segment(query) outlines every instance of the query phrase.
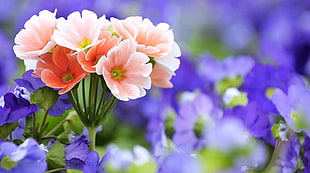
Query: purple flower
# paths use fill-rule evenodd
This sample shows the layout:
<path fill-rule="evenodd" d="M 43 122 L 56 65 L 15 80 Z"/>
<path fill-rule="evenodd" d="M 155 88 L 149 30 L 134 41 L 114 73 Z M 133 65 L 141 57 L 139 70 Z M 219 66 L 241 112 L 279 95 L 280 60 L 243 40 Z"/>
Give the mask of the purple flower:
<path fill-rule="evenodd" d="M 243 86 L 242 85 L 242 90 L 246 92 L 248 97 L 249 101 L 255 101 L 261 105 L 261 111 L 266 114 L 273 113 L 277 113 L 276 107 L 272 104 L 271 100 L 268 95 L 268 92 L 278 88 L 284 91 L 287 91 L 289 85 L 295 77 L 292 71 L 284 67 L 277 67 L 270 65 L 256 64 L 253 69 L 245 78 Z"/>
<path fill-rule="evenodd" d="M 198 159 L 198 158 L 187 153 L 173 153 L 166 158 L 160 166 L 158 173 L 203 173 L 202 164 Z"/>
<path fill-rule="evenodd" d="M 310 117 L 309 119 L 310 111 L 310 107 L 309 109 L 310 101 L 310 90 L 304 85 L 299 84 L 299 85 L 295 84 L 297 85 L 291 85 L 288 90 L 287 95 L 284 90 L 278 89 L 276 89 L 274 94 L 272 97 L 272 101 L 281 115 L 285 120 L 289 127 L 296 132 L 305 131 L 309 136 L 310 134 Z"/>
<path fill-rule="evenodd" d="M 81 137 L 77 138 L 74 142 L 67 146 L 66 147 L 65 152 L 66 164 L 66 168 L 71 169 L 75 169 L 82 170 L 83 168 L 83 166 L 86 162 L 88 156 L 89 150 L 89 142 L 83 134 Z"/>
<path fill-rule="evenodd" d="M 40 148 L 38 144 L 34 139 L 30 138 L 29 138 L 25 140 L 23 144 L 17 146 L 13 143 L 9 142 L 4 142 L 0 144 L 0 161 L 1 159 L 0 172 L 3 173 L 42 173 L 46 171 L 47 167 L 47 163 L 45 162 L 46 156 L 46 152 L 42 149 Z"/>
<path fill-rule="evenodd" d="M 206 169 L 210 172 L 215 172 L 215 170 L 235 170 L 233 172 L 241 172 L 241 168 L 255 168 L 263 165 L 266 160 L 266 152 L 263 146 L 251 136 L 241 121 L 235 118 L 231 117 L 227 117 L 220 120 L 214 127 L 208 128 L 205 131 L 205 137 L 206 143 L 205 147 L 201 150 L 201 154 L 204 159 L 205 157 Z M 218 155 L 217 159 L 213 159 L 213 154 Z M 209 169 L 209 165 L 213 165 Z M 213 166 L 213 170 L 211 170 Z"/>
<path fill-rule="evenodd" d="M 241 120 L 246 128 L 250 131 L 253 136 L 257 138 L 263 138 L 267 139 L 267 141 L 274 144 L 276 140 L 272 137 L 272 133 L 271 130 L 272 124 L 266 114 L 261 113 L 261 107 L 258 103 L 254 102 L 250 102 L 248 105 L 244 106 L 237 106 L 233 108 L 229 109 L 225 109 L 224 116 L 224 117 L 228 117 L 232 116 L 233 117 Z"/>
<path fill-rule="evenodd" d="M 210 126 L 214 125 L 214 121 L 218 120 L 220 115 L 220 111 L 215 107 L 211 99 L 207 95 L 203 94 L 199 94 L 192 102 L 182 105 L 180 109 L 179 114 L 176 118 L 174 124 L 175 129 L 175 133 L 173 137 L 173 142 L 185 152 L 190 152 L 199 150 L 204 144 L 203 137 L 203 133 L 206 126 Z"/>
<path fill-rule="evenodd" d="M 18 86 L 26 88 L 29 92 L 33 92 L 38 89 L 46 86 L 42 81 L 40 78 L 36 78 L 32 76 L 33 70 L 28 70 L 23 74 L 22 79 L 17 79 L 13 80 L 17 83 Z M 50 109 L 49 110 L 49 115 L 56 116 L 61 116 L 64 111 L 72 108 L 72 106 L 69 100 L 69 98 L 67 94 L 64 94 L 59 96 L 57 101 L 54 106 Z"/>
<path fill-rule="evenodd" d="M 83 167 L 83 172 L 86 173 L 104 173 L 104 169 L 103 164 L 107 161 L 105 161 L 107 156 L 109 155 L 108 152 L 107 150 L 107 152 L 104 157 L 103 157 L 101 161 L 99 161 L 100 159 L 99 155 L 96 151 L 92 151 L 88 153 L 85 165 Z"/>
<path fill-rule="evenodd" d="M 231 117 L 229 118 L 225 118 L 220 121 L 213 127 L 205 129 L 206 146 L 207 148 L 218 149 L 224 152 L 230 152 L 237 148 L 243 148 L 245 149 L 247 144 L 248 145 L 251 141 L 251 137 L 246 129 L 243 125 L 241 121 L 235 118 Z"/>
<path fill-rule="evenodd" d="M 0 46 L 1 44 L 0 51 L 0 67 L 1 65 L 0 74 L 0 85 L 7 84 L 9 83 L 13 76 L 16 72 L 16 65 L 17 63 L 15 55 L 14 55 L 12 47 L 13 47 L 13 44 L 7 36 L 0 30 Z M 1 7 L 5 7 L 7 5 L 2 6 L 1 4 Z M 2 15 L 0 18 L 1 21 L 1 17 L 3 17 Z M 10 0 L 9 5 L 11 2 Z M 14 1 L 16 0 L 12 0 Z"/>
<path fill-rule="evenodd" d="M 8 1 L 5 3 L 4 3 L 0 6 L 0 10 L 4 12 L 3 13 L 5 14 L 1 15 L 0 19 L 0 23 L 2 23 L 10 19 L 10 18 L 15 13 L 9 9 L 15 8 L 18 4 L 17 5 L 18 1 L 16 0 L 11 0 L 13 1 Z"/>
<path fill-rule="evenodd" d="M 310 139 L 309 137 L 305 135 L 305 140 L 303 145 L 304 153 L 302 157 L 302 161 L 304 165 L 306 170 L 310 170 Z"/>
<path fill-rule="evenodd" d="M 118 172 L 125 172 L 129 170 L 132 166 L 133 165 L 138 166 L 138 167 L 147 163 L 153 163 L 150 154 L 147 149 L 143 147 L 138 145 L 133 147 L 133 151 L 131 151 L 127 149 L 121 149 L 117 146 L 113 144 L 109 146 L 108 145 L 107 153 L 104 157 L 105 161 L 105 166 L 111 170 L 111 172 L 117 171 Z"/>
<path fill-rule="evenodd" d="M 293 172 L 296 170 L 298 162 L 300 147 L 300 142 L 297 135 L 296 134 L 292 134 L 290 137 L 290 140 L 281 144 L 279 152 L 279 157 L 277 161 L 276 162 L 277 166 L 276 164 L 272 169 L 272 172 L 282 172 L 284 173 L 289 172 Z"/>
<path fill-rule="evenodd" d="M 23 118 L 18 120 L 18 125 L 14 131 L 12 131 L 12 138 L 15 139 L 20 139 L 20 141 L 23 137 L 24 130 L 26 126 L 26 118 Z"/>
<path fill-rule="evenodd" d="M 116 115 L 122 120 L 135 126 L 140 127 L 145 127 L 148 120 L 158 115 L 160 111 L 160 105 L 161 97 L 160 97 L 158 92 L 160 92 L 159 89 L 153 89 L 153 90 L 149 92 L 146 96 L 129 102 L 125 102 L 119 101 L 116 106 L 115 111 Z"/>
<path fill-rule="evenodd" d="M 29 101 L 21 97 L 17 98 L 14 94 L 10 93 L 8 93 L 4 95 L 4 106 L 0 106 L 0 126 L 7 123 L 12 123 L 18 120 L 27 116 L 30 116 L 37 111 L 37 107 L 33 104 L 30 104 Z"/>
<path fill-rule="evenodd" d="M 184 56 L 182 57 L 181 58 L 181 63 L 179 68 L 176 72 L 176 76 L 173 77 L 171 81 L 173 84 L 173 88 L 167 89 L 163 89 L 162 92 L 161 101 L 168 105 L 172 106 L 173 109 L 178 110 L 179 108 L 178 97 L 182 92 L 187 91 L 192 92 L 199 89 L 202 90 L 206 87 L 207 83 L 203 82 L 203 78 L 199 75 L 197 70 L 193 63 L 192 63 L 188 57 Z M 183 79 L 190 79 L 190 81 L 186 80 Z"/>
<path fill-rule="evenodd" d="M 204 55 L 203 57 L 202 55 L 202 61 L 199 66 L 201 75 L 205 77 L 205 78 L 213 83 L 217 83 L 226 78 L 230 78 L 243 77 L 251 71 L 254 65 L 254 60 L 250 57 L 246 56 L 230 57 L 225 58 L 223 61 L 216 60 L 215 58 L 208 55 Z"/>

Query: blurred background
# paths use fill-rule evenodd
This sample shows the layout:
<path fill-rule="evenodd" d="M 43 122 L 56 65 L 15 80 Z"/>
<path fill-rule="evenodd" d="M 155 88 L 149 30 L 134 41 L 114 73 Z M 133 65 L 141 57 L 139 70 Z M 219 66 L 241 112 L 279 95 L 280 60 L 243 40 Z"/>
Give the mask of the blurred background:
<path fill-rule="evenodd" d="M 202 90 L 210 95 L 214 95 L 212 76 L 219 74 L 215 69 L 209 68 L 208 63 L 201 63 L 210 58 L 222 60 L 230 56 L 246 55 L 257 62 L 285 68 L 307 77 L 310 75 L 310 0 L 304 0 L 190 0 L 65 0 L 54 0 L 50 1 L 40 0 L 0 0 L 0 85 L 5 86 L 11 85 L 14 78 L 20 78 L 25 69 L 22 61 L 15 57 L 13 49 L 15 35 L 22 29 L 25 22 L 33 15 L 38 15 L 39 11 L 46 9 L 50 11 L 57 9 L 57 17 L 65 17 L 72 12 L 87 9 L 96 12 L 98 16 L 104 15 L 108 18 L 113 17 L 124 19 L 129 16 L 138 15 L 150 19 L 155 25 L 164 22 L 169 24 L 174 33 L 175 39 L 182 51 L 181 66 L 172 80 L 174 89 L 160 89 L 154 87 L 146 97 L 128 102 L 119 102 L 114 112 L 115 116 L 109 116 L 103 125 L 103 129 L 96 142 L 101 145 L 113 142 L 125 147 L 131 147 L 137 143 L 149 148 L 149 144 L 145 140 L 146 133 L 152 124 L 150 120 L 162 115 L 168 104 L 177 112 L 181 99 L 180 93 Z"/>

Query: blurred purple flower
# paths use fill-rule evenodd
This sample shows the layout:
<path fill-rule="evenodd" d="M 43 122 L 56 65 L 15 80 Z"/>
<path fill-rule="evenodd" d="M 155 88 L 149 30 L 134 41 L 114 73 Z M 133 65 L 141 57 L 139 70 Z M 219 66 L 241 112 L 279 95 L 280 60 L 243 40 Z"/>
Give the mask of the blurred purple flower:
<path fill-rule="evenodd" d="M 15 32 L 21 30 L 26 21 L 32 17 L 30 16 L 36 15 L 42 10 L 48 10 L 53 12 L 56 8 L 57 10 L 57 17 L 66 17 L 71 13 L 75 11 L 81 11 L 84 9 L 91 9 L 93 8 L 95 4 L 93 3 L 97 0 L 91 0 L 87 1 L 81 0 L 70 0 L 66 1 L 58 0 L 51 1 L 50 3 L 47 3 L 43 0 L 32 0 L 28 1 L 24 1 L 24 2 L 20 4 L 20 6 L 19 10 L 15 13 L 15 17 L 16 17 L 14 22 Z M 26 8 L 30 6 L 33 8 Z"/>
<path fill-rule="evenodd" d="M 174 86 L 172 89 L 165 89 L 153 88 L 145 97 L 128 102 L 119 102 L 116 107 L 116 115 L 126 122 L 128 122 L 136 126 L 144 127 L 147 122 L 151 119 L 160 114 L 160 108 L 166 105 L 170 105 L 176 110 L 178 110 L 179 100 L 178 96 L 185 91 L 193 91 L 197 89 L 203 89 L 204 85 L 201 81 L 202 81 L 197 72 L 192 62 L 187 58 L 183 56 L 181 66 L 176 72 L 176 76 L 173 77 L 171 81 Z M 183 79 L 190 79 L 191 81 L 189 82 Z"/>
<path fill-rule="evenodd" d="M 249 102 L 256 101 L 254 102 L 260 103 L 262 113 L 266 114 L 273 113 L 278 113 L 275 107 L 272 103 L 270 98 L 268 98 L 268 90 L 272 90 L 278 88 L 286 92 L 290 83 L 295 82 L 295 77 L 293 72 L 285 67 L 277 67 L 270 65 L 256 64 L 250 73 L 246 75 L 243 86 L 241 87 L 242 91 L 246 92 L 249 100 Z"/>
<path fill-rule="evenodd" d="M 167 141 L 173 136 L 171 136 L 174 131 L 174 127 L 173 122 L 175 117 L 175 113 L 174 113 L 172 108 L 167 104 L 165 104 L 161 106 L 160 112 L 157 116 L 153 117 L 148 121 L 147 128 L 146 140 L 151 143 L 152 150 L 154 154 L 155 158 L 161 160 L 166 154 L 168 146 Z M 169 124 L 173 127 L 166 127 L 166 122 L 170 120 L 172 124 Z"/>
<path fill-rule="evenodd" d="M 188 153 L 172 153 L 172 154 L 165 158 L 165 159 L 161 165 L 159 165 L 160 169 L 159 167 L 158 173 L 203 173 L 202 163 L 199 161 L 197 157 L 193 156 Z"/>
<path fill-rule="evenodd" d="M 310 139 L 309 137 L 305 135 L 304 138 L 305 138 L 304 142 L 303 147 L 304 152 L 302 157 L 302 161 L 304 165 L 306 170 L 308 170 L 309 173 L 310 167 Z"/>
<path fill-rule="evenodd" d="M 148 92 L 148 94 L 144 97 L 128 102 L 123 102 L 121 101 L 117 103 L 115 110 L 116 115 L 122 120 L 125 122 L 138 127 L 145 127 L 148 120 L 158 115 L 160 111 L 160 104 L 161 98 L 158 92 L 160 92 L 159 89 L 152 89 L 154 90 Z"/>
<path fill-rule="evenodd" d="M 14 75 L 16 74 L 16 67 L 17 61 L 12 49 L 13 45 L 13 44 L 10 40 L 1 29 L 0 32 L 0 46 L 1 44 L 0 51 L 0 67 L 1 65 L 0 74 L 0 85 L 7 84 L 9 83 L 13 76 Z M 1 6 L 0 9 L 2 6 L 1 4 Z"/>
<path fill-rule="evenodd" d="M 214 126 L 210 128 L 206 128 L 205 130 L 206 146 L 207 148 L 218 149 L 224 152 L 230 152 L 237 148 L 242 147 L 246 148 L 246 145 L 250 142 L 251 136 L 249 135 L 247 130 L 241 121 L 235 118 L 231 117 L 227 118 L 225 118 L 220 121 Z"/>
<path fill-rule="evenodd" d="M 69 169 L 75 169 L 82 170 L 83 168 L 83 166 L 86 162 L 88 156 L 89 150 L 89 146 L 88 146 L 90 142 L 88 141 L 84 135 L 81 136 L 74 140 L 74 142 L 67 146 L 65 148 L 66 168 Z"/>
<path fill-rule="evenodd" d="M 173 137 L 173 142 L 184 151 L 187 152 L 197 151 L 203 147 L 205 143 L 203 140 L 204 133 L 203 133 L 206 126 L 211 126 L 221 117 L 220 111 L 213 103 L 211 98 L 204 94 L 200 94 L 190 103 L 185 104 L 180 107 L 179 115 L 176 118 L 174 123 L 175 133 Z"/>
<path fill-rule="evenodd" d="M 24 143 L 18 146 L 17 147 L 14 143 L 8 142 L 4 142 L 0 144 L 0 157 L 1 163 L 6 163 L 10 162 L 12 164 L 2 165 L 0 167 L 0 172 L 3 173 L 42 173 L 46 171 L 47 167 L 47 163 L 45 162 L 46 156 L 46 152 L 42 149 L 40 148 L 38 144 L 34 139 L 30 138 L 29 138 L 24 141 Z"/>
<path fill-rule="evenodd" d="M 207 84 L 208 83 L 204 83 L 202 77 L 199 75 L 197 70 L 194 64 L 188 57 L 184 56 L 182 57 L 181 58 L 181 63 L 179 68 L 176 72 L 176 76 L 175 76 L 170 80 L 173 84 L 173 88 L 167 89 L 162 89 L 162 99 L 161 101 L 168 105 L 172 106 L 173 109 L 178 110 L 179 110 L 179 96 L 182 92 L 187 91 L 192 92 L 196 90 L 204 90 Z"/>
<path fill-rule="evenodd" d="M 213 164 L 217 165 L 217 162 L 225 162 L 229 164 L 229 170 L 232 172 L 243 172 L 241 168 L 256 168 L 261 166 L 265 164 L 266 158 L 266 152 L 263 146 L 251 136 L 246 128 L 240 120 L 236 118 L 232 117 L 226 117 L 219 121 L 214 127 L 208 128 L 205 131 L 205 135 L 206 145 L 204 150 L 209 151 L 218 151 L 218 154 L 223 154 L 223 156 L 218 159 L 214 159 L 214 163 L 211 156 L 207 156 L 209 152 L 205 153 L 205 157 L 209 157 L 208 163 L 206 163 L 206 167 L 208 170 L 208 164 L 212 165 Z M 225 171 L 228 167 L 219 167 L 218 169 Z M 224 161 L 220 158 L 225 159 Z"/>
<path fill-rule="evenodd" d="M 286 122 L 290 128 L 296 132 L 304 131 L 308 134 L 306 135 L 310 135 L 310 118 L 309 120 L 310 110 L 309 106 L 310 104 L 310 91 L 305 85 L 299 84 L 300 85 L 295 84 L 297 85 L 291 85 L 288 90 L 286 95 L 286 92 L 280 89 L 276 89 L 274 94 L 272 97 L 272 101 L 275 105 L 277 109 Z"/>
<path fill-rule="evenodd" d="M 297 168 L 300 149 L 300 142 L 297 135 L 296 134 L 292 134 L 290 137 L 289 141 L 285 142 L 282 143 L 281 146 L 279 153 L 279 157 L 277 161 L 276 162 L 277 165 L 274 165 L 274 166 L 271 171 L 272 172 L 280 172 L 284 173 L 289 172 L 294 172 L 296 169 Z"/>
<path fill-rule="evenodd" d="M 9 0 L 11 1 L 6 1 L 1 4 L 0 9 L 3 13 L 4 14 L 0 16 L 0 23 L 5 23 L 10 20 L 14 13 L 11 9 L 16 8 L 14 7 L 18 6 L 18 0 Z"/>
<path fill-rule="evenodd" d="M 42 81 L 40 78 L 36 78 L 32 76 L 33 70 L 28 70 L 23 74 L 22 79 L 17 79 L 13 80 L 17 83 L 18 86 L 26 88 L 29 92 L 33 92 L 38 89 L 46 86 Z M 55 105 L 49 110 L 49 115 L 56 116 L 61 116 L 64 111 L 72 108 L 72 106 L 69 100 L 69 98 L 67 94 L 64 94 L 59 96 L 57 101 Z"/>
<path fill-rule="evenodd" d="M 226 58 L 222 61 L 218 60 L 213 57 L 209 55 L 205 55 L 203 56 L 202 57 L 202 61 L 199 65 L 199 71 L 202 76 L 207 80 L 208 80 L 213 83 L 217 83 L 226 78 L 244 77 L 247 74 L 251 71 L 253 67 L 255 62 L 254 61 L 251 57 L 247 56 L 229 57 Z"/>
<path fill-rule="evenodd" d="M 224 112 L 224 117 L 230 117 L 230 116 L 238 119 L 241 120 L 246 128 L 250 131 L 253 136 L 257 138 L 264 138 L 270 143 L 275 144 L 275 140 L 272 136 L 272 134 L 271 130 L 272 124 L 266 114 L 264 114 L 260 111 L 261 107 L 257 102 L 250 102 L 248 105 L 244 106 L 237 106 L 229 109 L 225 109 Z"/>

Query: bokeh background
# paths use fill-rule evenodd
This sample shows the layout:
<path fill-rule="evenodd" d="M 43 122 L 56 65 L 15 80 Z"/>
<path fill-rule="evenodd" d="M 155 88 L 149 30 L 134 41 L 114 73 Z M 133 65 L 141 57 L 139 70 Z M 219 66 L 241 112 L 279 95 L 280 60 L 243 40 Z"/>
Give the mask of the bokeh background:
<path fill-rule="evenodd" d="M 25 69 L 22 61 L 13 54 L 14 37 L 22 29 L 25 22 L 33 15 L 37 15 L 40 11 L 45 9 L 51 11 L 57 10 L 57 17 L 65 17 L 72 12 L 87 9 L 96 12 L 98 16 L 104 15 L 108 18 L 113 17 L 122 19 L 129 16 L 138 15 L 150 19 L 155 25 L 162 22 L 168 23 L 174 32 L 175 40 L 179 45 L 182 52 L 180 69 L 176 72 L 176 76 L 172 80 L 174 89 L 165 89 L 153 88 L 146 97 L 131 102 L 119 102 L 112 116 L 109 116 L 103 125 L 103 131 L 99 135 L 97 141 L 98 145 L 105 145 L 112 142 L 124 147 L 131 147 L 137 144 L 150 148 L 150 144 L 145 139 L 149 133 L 148 128 L 152 127 L 150 120 L 157 116 L 161 116 L 164 109 L 168 105 L 178 112 L 178 106 L 180 98 L 180 93 L 201 90 L 211 95 L 215 93 L 210 83 L 214 82 L 216 75 L 223 72 L 211 67 L 205 60 L 210 58 L 222 60 L 230 56 L 234 57 L 244 55 L 253 59 L 256 63 L 271 64 L 275 67 L 285 68 L 304 76 L 309 77 L 310 73 L 310 0 L 304 0 L 181 0 L 53 0 L 49 1 L 43 0 L 0 0 L 0 83 L 1 87 L 7 87 L 13 83 L 13 79 L 20 78 Z M 266 76 L 274 74 L 271 70 Z M 234 68 L 243 69 L 242 65 Z M 237 65 L 233 63 L 231 66 Z"/>

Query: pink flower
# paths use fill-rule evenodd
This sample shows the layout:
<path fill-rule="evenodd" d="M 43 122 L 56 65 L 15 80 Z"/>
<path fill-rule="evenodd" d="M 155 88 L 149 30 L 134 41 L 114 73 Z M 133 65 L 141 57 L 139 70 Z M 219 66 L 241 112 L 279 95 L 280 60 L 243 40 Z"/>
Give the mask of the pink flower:
<path fill-rule="evenodd" d="M 152 65 L 149 61 L 148 56 L 140 52 L 136 52 L 136 48 L 137 44 L 132 40 L 127 39 L 121 42 L 118 46 L 114 47 L 108 52 L 107 57 L 103 56 L 99 61 L 96 66 L 96 70 L 97 74 L 101 75 L 102 74 L 105 80 L 108 87 L 113 95 L 119 99 L 124 101 L 128 101 L 130 99 L 135 99 L 144 96 L 147 92 L 143 89 L 150 89 L 151 85 L 151 80 L 150 75 L 152 71 Z"/>
<path fill-rule="evenodd" d="M 62 88 L 58 93 L 63 94 L 67 92 L 73 88 L 79 81 L 88 76 L 88 73 L 83 70 L 80 65 L 77 61 L 76 55 L 72 55 L 72 51 L 66 47 L 56 46 L 53 53 L 49 53 L 42 55 L 41 60 L 37 62 L 35 71 L 35 75 L 41 78 L 42 81 L 48 86 L 54 88 Z"/>
<path fill-rule="evenodd" d="M 172 79 L 172 74 L 171 74 L 164 70 L 161 66 L 157 65 L 155 65 L 152 72 L 150 76 L 152 80 L 152 84 L 155 86 L 165 88 L 172 88 L 173 86 L 171 82 L 170 81 L 171 77 Z"/>
<path fill-rule="evenodd" d="M 96 68 L 95 66 L 99 60 L 102 56 L 107 56 L 108 51 L 112 48 L 118 45 L 120 41 L 120 39 L 115 36 L 112 36 L 112 33 L 107 31 L 103 31 L 100 35 L 100 40 L 102 40 L 102 41 L 93 47 L 89 49 L 90 50 L 86 53 L 83 51 L 79 52 L 77 57 L 79 62 L 84 70 L 88 72 L 96 72 Z"/>
<path fill-rule="evenodd" d="M 83 10 L 81 15 L 79 12 L 74 12 L 70 14 L 66 20 L 61 21 L 57 24 L 57 28 L 54 33 L 53 37 L 56 43 L 61 46 L 66 47 L 75 51 L 86 50 L 91 47 L 98 43 L 98 38 L 102 29 L 109 26 L 109 21 L 103 16 L 98 19 L 97 15 L 93 12 L 87 10 Z"/>
<path fill-rule="evenodd" d="M 129 17 L 123 20 L 120 20 L 112 18 L 111 20 L 114 32 L 120 36 L 125 39 L 134 39 L 138 43 L 137 48 L 137 52 L 142 52 L 149 56 L 153 62 L 154 62 L 158 65 L 168 73 L 175 76 L 175 72 L 179 67 L 181 61 L 175 57 L 181 56 L 180 48 L 179 47 L 174 40 L 174 36 L 172 30 L 169 30 L 169 25 L 165 23 L 161 23 L 156 26 L 154 26 L 152 22 L 148 19 L 142 19 L 142 17 Z M 160 87 L 164 87 L 164 85 L 159 85 Z"/>
<path fill-rule="evenodd" d="M 35 15 L 30 18 L 24 25 L 25 29 L 23 29 L 16 35 L 15 40 L 15 44 L 16 44 L 13 48 L 15 53 L 18 58 L 25 59 L 38 59 L 42 55 L 46 53 L 55 47 L 56 43 L 52 39 L 52 35 L 56 27 L 58 21 L 63 19 L 56 19 L 56 10 L 52 13 L 46 10 L 44 10 L 39 13 L 39 16 Z"/>

